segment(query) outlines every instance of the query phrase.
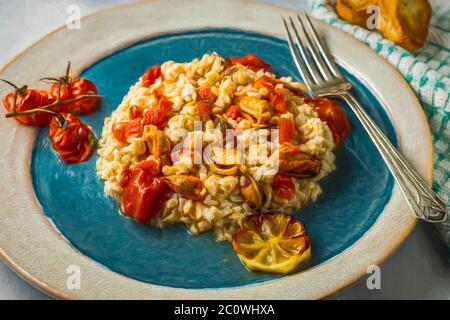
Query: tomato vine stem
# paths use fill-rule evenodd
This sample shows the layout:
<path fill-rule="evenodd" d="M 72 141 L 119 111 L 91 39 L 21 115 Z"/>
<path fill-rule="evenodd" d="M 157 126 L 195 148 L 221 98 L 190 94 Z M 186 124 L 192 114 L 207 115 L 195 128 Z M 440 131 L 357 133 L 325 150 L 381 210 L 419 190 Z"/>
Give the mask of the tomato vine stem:
<path fill-rule="evenodd" d="M 62 128 L 65 128 L 66 121 L 63 115 L 59 112 L 51 109 L 58 106 L 73 103 L 84 99 L 91 98 L 101 98 L 101 95 L 87 94 L 71 99 L 61 101 L 61 93 L 62 85 L 69 85 L 70 81 L 70 72 L 71 62 L 69 61 L 67 66 L 65 76 L 58 78 L 43 78 L 39 80 L 45 82 L 50 81 L 54 83 L 58 83 L 58 88 L 56 100 L 50 104 L 40 107 L 23 111 L 17 112 L 16 109 L 17 99 L 18 95 L 27 91 L 28 87 L 27 85 L 20 87 L 9 81 L 4 79 L 0 79 L 3 82 L 11 86 L 15 89 L 14 94 L 14 99 L 12 109 L 10 113 L 6 113 L 5 117 L 10 118 L 24 115 L 28 115 L 33 114 L 38 112 L 42 112 L 51 114 L 57 118 Z"/>
<path fill-rule="evenodd" d="M 14 112 L 16 111 L 16 107 L 17 97 L 19 93 L 21 93 L 25 92 L 28 88 L 28 86 L 26 85 L 19 87 L 13 83 L 7 80 L 3 79 L 0 78 L 0 82 L 1 81 L 11 86 L 15 89 L 14 95 L 14 99 L 13 103 L 12 112 Z"/>
<path fill-rule="evenodd" d="M 10 112 L 5 115 L 6 118 L 16 117 L 16 116 L 33 114 L 34 113 L 39 112 L 43 112 L 43 110 L 54 112 L 56 112 L 57 111 L 48 110 L 57 106 L 58 106 L 75 102 L 81 100 L 89 98 L 99 98 L 103 97 L 100 95 L 96 95 L 88 94 L 86 95 L 82 95 L 76 98 L 60 101 L 58 99 L 54 102 L 48 105 L 38 108 L 17 112 Z"/>

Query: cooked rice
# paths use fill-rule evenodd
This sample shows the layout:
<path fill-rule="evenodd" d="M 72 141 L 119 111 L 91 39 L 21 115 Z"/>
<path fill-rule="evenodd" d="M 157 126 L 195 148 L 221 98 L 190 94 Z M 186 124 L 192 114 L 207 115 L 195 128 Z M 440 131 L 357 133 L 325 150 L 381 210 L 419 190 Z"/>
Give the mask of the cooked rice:
<path fill-rule="evenodd" d="M 234 69 L 234 74 L 225 72 L 225 59 L 214 52 L 188 63 L 165 62 L 161 67 L 162 75 L 149 89 L 142 86 L 140 80 L 133 86 L 115 111 L 105 121 L 98 151 L 97 174 L 105 182 L 104 191 L 119 202 L 122 191 L 120 181 L 124 170 L 142 161 L 146 153 L 146 143 L 142 137 L 130 137 L 126 143 L 118 142 L 112 132 L 112 124 L 129 120 L 129 108 L 136 105 L 142 110 L 150 108 L 157 104 L 157 99 L 152 93 L 154 89 L 162 87 L 164 96 L 173 102 L 173 112 L 164 131 L 174 145 L 185 130 L 191 132 L 186 139 L 194 139 L 194 121 L 201 119 L 195 114 L 194 106 L 199 88 L 210 87 L 215 98 L 213 110 L 213 114 L 221 114 L 231 105 L 235 97 L 251 96 L 258 98 L 265 94 L 264 89 L 256 90 L 251 84 L 263 75 L 275 78 L 274 74 L 262 70 L 255 72 L 243 66 Z M 194 201 L 173 193 L 164 205 L 156 224 L 162 226 L 174 223 L 185 223 L 193 235 L 213 230 L 217 240 L 230 240 L 234 232 L 246 216 L 255 213 L 239 194 L 239 176 L 223 176 L 210 172 L 205 164 L 194 165 L 182 157 L 176 163 L 162 168 L 163 175 L 181 174 L 194 175 L 203 180 L 207 194 L 201 201 Z M 319 174 L 313 178 L 294 178 L 295 194 L 289 201 L 281 199 L 272 193 L 272 199 L 264 204 L 260 211 L 267 212 L 277 211 L 291 213 L 311 201 L 315 201 L 322 191 L 318 182 L 335 168 L 334 144 L 332 134 L 326 123 L 321 121 L 312 107 L 304 102 L 304 99 L 285 90 L 288 112 L 280 116 L 291 118 L 295 121 L 298 133 L 302 138 L 301 150 L 320 159 L 321 167 Z M 237 120 L 227 120 L 232 126 L 243 130 L 241 138 L 246 148 L 246 168 L 263 189 L 271 185 L 276 172 L 268 170 L 273 163 L 273 156 L 258 160 L 258 155 L 250 161 L 252 149 L 258 146 L 251 143 L 252 123 L 246 119 Z M 213 120 L 206 120 L 203 138 L 206 142 L 214 140 L 206 131 L 215 127 Z M 293 82 L 291 78 L 280 79 L 299 89 L 304 89 L 302 84 Z M 284 88 L 281 83 L 277 87 Z"/>

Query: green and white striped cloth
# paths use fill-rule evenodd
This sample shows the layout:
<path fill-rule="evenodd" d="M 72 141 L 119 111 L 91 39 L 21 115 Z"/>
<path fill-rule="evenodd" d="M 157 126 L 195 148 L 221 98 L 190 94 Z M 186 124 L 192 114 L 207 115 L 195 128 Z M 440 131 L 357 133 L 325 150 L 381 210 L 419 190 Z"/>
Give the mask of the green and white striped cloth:
<path fill-rule="evenodd" d="M 342 29 L 367 45 L 389 61 L 403 75 L 417 95 L 428 118 L 432 134 L 435 153 L 435 157 L 433 181 L 433 189 L 439 193 L 450 207 L 450 125 L 449 121 L 450 113 L 450 67 L 449 63 L 450 55 L 450 0 L 440 0 L 430 1 L 433 8 L 433 13 L 428 41 L 424 47 L 414 55 L 385 39 L 377 32 L 369 31 L 339 19 L 329 2 L 325 0 L 308 0 L 307 12 L 314 17 L 325 21 L 332 26 Z M 439 232 L 446 243 L 450 253 L 450 215 L 445 223 L 436 225 Z"/>

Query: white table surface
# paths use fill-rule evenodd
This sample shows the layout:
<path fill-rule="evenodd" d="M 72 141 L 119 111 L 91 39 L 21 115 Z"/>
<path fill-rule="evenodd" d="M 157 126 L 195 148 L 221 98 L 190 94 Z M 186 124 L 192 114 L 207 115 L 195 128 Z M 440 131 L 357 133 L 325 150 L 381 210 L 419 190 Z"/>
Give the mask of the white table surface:
<path fill-rule="evenodd" d="M 420 222 L 415 230 L 399 249 L 381 267 L 381 290 L 368 290 L 365 278 L 351 287 L 344 290 L 331 298 L 338 299 L 450 299 L 450 267 L 445 247 L 438 239 L 432 226 Z M 133 1 L 127 0 L 101 0 L 0 0 L 0 65 L 4 64 L 30 44 L 52 30 L 66 23 L 68 5 L 78 5 L 81 9 L 82 16 L 110 6 Z M 0 261 L 0 299 L 49 299 L 50 297 L 31 286 L 7 267 L 4 263 Z M 263 0 L 260 2 L 274 3 L 298 10 L 302 9 L 305 1 L 299 0 Z"/>

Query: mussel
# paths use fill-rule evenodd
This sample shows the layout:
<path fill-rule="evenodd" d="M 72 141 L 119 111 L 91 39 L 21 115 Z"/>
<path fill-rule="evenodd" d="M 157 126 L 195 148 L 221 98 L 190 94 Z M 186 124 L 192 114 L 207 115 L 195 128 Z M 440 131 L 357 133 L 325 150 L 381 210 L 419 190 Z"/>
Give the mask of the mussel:
<path fill-rule="evenodd" d="M 321 163 L 319 159 L 315 157 L 305 153 L 301 151 L 299 147 L 295 145 L 282 145 L 279 150 L 279 171 L 288 175 L 294 176 L 302 178 L 308 178 L 315 177 L 319 172 L 321 167 Z"/>
<path fill-rule="evenodd" d="M 264 198 L 265 200 L 263 206 L 263 207 L 269 208 L 273 197 L 273 190 L 271 185 L 269 184 L 264 183 L 262 188 L 263 190 Z"/>
<path fill-rule="evenodd" d="M 239 165 L 240 165 L 242 161 L 241 154 L 238 150 L 228 149 L 220 147 L 212 147 L 210 148 L 206 148 L 204 154 L 204 158 L 207 164 L 211 171 L 218 174 L 223 175 L 236 175 L 239 169 Z"/>
<path fill-rule="evenodd" d="M 263 99 L 259 99 L 255 97 L 247 96 L 236 99 L 236 104 L 239 106 L 242 116 L 251 122 L 253 126 L 264 127 L 268 125 L 268 121 L 270 120 L 271 116 L 269 109 L 269 102 Z"/>
<path fill-rule="evenodd" d="M 152 125 L 148 125 L 144 127 L 143 138 L 146 142 L 152 155 L 156 157 L 161 157 L 159 156 L 167 155 L 171 150 L 171 144 L 169 139 L 163 131 L 159 130 L 156 126 Z"/>
<path fill-rule="evenodd" d="M 194 176 L 180 175 L 172 175 L 168 176 L 161 177 L 167 184 L 172 191 L 178 194 L 183 197 L 196 201 L 201 199 L 204 195 L 204 185 L 202 181 L 198 178 Z"/>
<path fill-rule="evenodd" d="M 229 122 L 222 116 L 221 115 L 213 114 L 213 121 L 216 129 L 220 130 L 221 134 L 222 132 L 223 137 L 226 137 L 227 131 L 228 130 L 232 130 L 233 128 Z"/>
<path fill-rule="evenodd" d="M 251 205 L 249 206 L 258 208 L 262 206 L 264 201 L 264 198 L 256 181 L 249 175 L 245 175 L 240 178 L 240 185 L 239 187 L 241 195 L 245 201 Z"/>

